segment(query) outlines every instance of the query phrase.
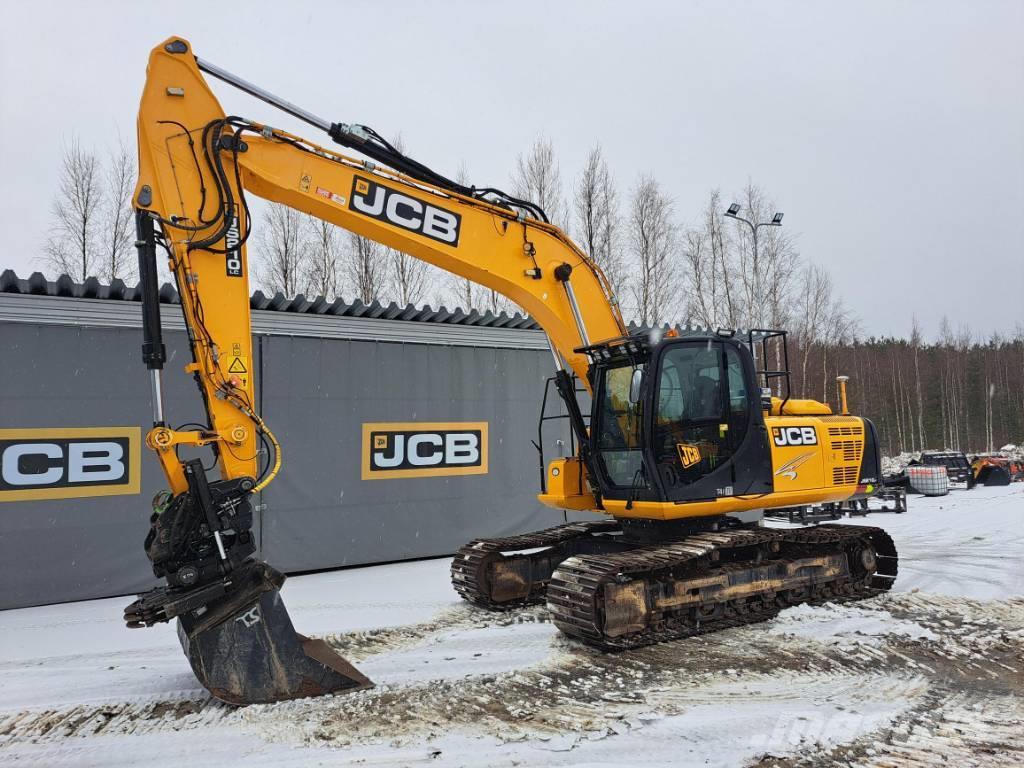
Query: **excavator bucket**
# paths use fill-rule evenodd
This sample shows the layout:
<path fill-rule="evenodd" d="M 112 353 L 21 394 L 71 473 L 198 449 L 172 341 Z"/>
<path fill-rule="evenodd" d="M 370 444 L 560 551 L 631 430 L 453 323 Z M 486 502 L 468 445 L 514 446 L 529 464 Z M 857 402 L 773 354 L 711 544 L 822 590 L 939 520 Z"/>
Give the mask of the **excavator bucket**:
<path fill-rule="evenodd" d="M 197 679 L 217 699 L 237 706 L 348 692 L 372 687 L 373 683 L 321 640 L 310 639 L 296 632 L 278 590 L 261 593 L 256 603 L 240 608 L 215 626 L 207 627 L 186 617 L 180 617 L 178 628 L 179 639 Z"/>
<path fill-rule="evenodd" d="M 155 589 L 141 596 L 124 610 L 129 627 L 142 627 L 177 617 L 179 640 L 197 679 L 216 699 L 238 706 L 349 692 L 373 687 L 373 683 L 321 640 L 311 639 L 296 632 L 279 591 L 285 576 L 264 563 L 257 561 L 242 566 L 229 583 L 215 582 L 203 588 L 187 591 L 166 587 Z"/>

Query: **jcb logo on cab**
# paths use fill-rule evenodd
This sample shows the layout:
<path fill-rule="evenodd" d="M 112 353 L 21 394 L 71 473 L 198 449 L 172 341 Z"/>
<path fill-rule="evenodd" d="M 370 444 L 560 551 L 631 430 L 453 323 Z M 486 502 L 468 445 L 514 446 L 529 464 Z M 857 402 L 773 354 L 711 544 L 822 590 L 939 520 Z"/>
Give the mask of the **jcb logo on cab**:
<path fill-rule="evenodd" d="M 813 426 L 786 426 L 782 427 L 772 427 L 773 440 L 775 445 L 780 447 L 810 445 L 816 445 L 818 442 L 816 431 Z"/>
<path fill-rule="evenodd" d="M 14 501 L 84 497 L 138 493 L 140 488 L 140 466 L 139 459 L 140 429 L 136 427 L 111 427 L 74 429 L 0 429 L 0 501 Z"/>
<path fill-rule="evenodd" d="M 362 478 L 367 480 L 408 477 L 483 474 L 488 472 L 488 424 L 484 422 L 438 423 L 367 423 L 363 424 Z"/>
<path fill-rule="evenodd" d="M 700 463 L 701 459 L 701 455 L 700 448 L 696 445 L 681 443 L 677 443 L 677 450 L 683 469 L 688 468 Z"/>

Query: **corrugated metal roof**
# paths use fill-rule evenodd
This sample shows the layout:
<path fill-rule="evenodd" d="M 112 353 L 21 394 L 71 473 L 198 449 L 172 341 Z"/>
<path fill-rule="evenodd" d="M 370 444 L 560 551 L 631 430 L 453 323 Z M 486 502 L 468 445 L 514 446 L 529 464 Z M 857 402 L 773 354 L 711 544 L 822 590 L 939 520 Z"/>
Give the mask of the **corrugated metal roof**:
<path fill-rule="evenodd" d="M 443 306 L 434 309 L 428 305 L 420 307 L 409 305 L 402 307 L 393 302 L 386 305 L 376 301 L 368 305 L 357 299 L 349 304 L 340 298 L 333 301 L 320 297 L 308 299 L 302 294 L 290 299 L 279 292 L 270 298 L 257 290 L 250 298 L 250 307 L 254 310 L 381 320 L 388 320 L 524 330 L 540 330 L 540 326 L 531 318 L 516 313 L 512 315 L 460 309 L 449 310 Z M 0 293 L 69 298 L 141 302 L 139 286 L 128 286 L 118 278 L 105 285 L 93 276 L 80 283 L 64 274 L 55 281 L 49 281 L 43 274 L 36 272 L 26 279 L 19 278 L 13 270 L 5 270 L 0 275 Z M 165 283 L 160 290 L 161 303 L 180 304 L 177 292 L 172 285 Z"/>
<path fill-rule="evenodd" d="M 283 322 L 293 334 L 309 333 L 335 335 L 316 317 L 333 317 L 367 321 L 397 321 L 405 329 L 383 334 L 378 330 L 365 332 L 374 338 L 405 338 L 411 329 L 406 323 L 425 323 L 465 327 L 469 335 L 461 342 L 466 344 L 501 345 L 546 346 L 546 342 L 526 341 L 526 334 L 500 341 L 489 330 L 532 331 L 542 330 L 535 320 L 517 313 L 512 315 L 441 307 L 434 309 L 428 305 L 402 307 L 393 302 L 386 305 L 376 301 L 368 305 L 357 299 L 349 304 L 340 298 L 330 302 L 323 297 L 308 299 L 302 295 L 290 298 L 278 293 L 269 298 L 257 290 L 250 298 L 250 308 L 257 312 L 288 313 L 269 323 L 270 327 L 280 330 Z M 116 279 L 105 285 L 93 276 L 80 283 L 65 275 L 52 282 L 36 271 L 27 279 L 20 279 L 13 270 L 5 270 L 0 275 L 0 294 L 123 302 L 141 302 L 139 286 L 130 286 Z M 663 325 L 659 326 L 664 332 L 672 328 L 682 335 L 705 335 L 716 331 L 696 325 Z M 161 302 L 167 304 L 181 304 L 176 289 L 166 282 L 160 289 Z M 629 327 L 630 333 L 647 332 L 650 328 L 631 321 Z M 427 333 L 426 329 L 412 334 L 422 341 Z M 737 337 L 746 338 L 748 330 L 736 330 Z M 752 334 L 756 341 L 764 334 L 759 331 Z M 438 343 L 453 343 L 446 338 Z M 302 328 L 292 328 L 297 322 Z M 303 317 L 288 318 L 289 314 Z M 53 306 L 46 309 L 52 314 Z M 480 329 L 479 333 L 468 329 Z"/>

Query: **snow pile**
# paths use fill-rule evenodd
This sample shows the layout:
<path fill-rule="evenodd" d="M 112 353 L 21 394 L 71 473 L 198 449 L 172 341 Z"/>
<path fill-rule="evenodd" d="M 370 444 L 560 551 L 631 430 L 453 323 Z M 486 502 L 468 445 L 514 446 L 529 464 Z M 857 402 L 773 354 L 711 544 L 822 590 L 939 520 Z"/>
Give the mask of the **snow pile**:
<path fill-rule="evenodd" d="M 780 634 L 812 639 L 826 644 L 879 646 L 889 637 L 899 637 L 917 640 L 937 640 L 938 636 L 929 629 L 911 621 L 894 618 L 887 610 L 879 610 L 852 605 L 838 605 L 830 603 L 823 606 L 800 605 L 782 611 L 776 619 L 772 621 L 769 631 L 773 634 Z"/>
<path fill-rule="evenodd" d="M 906 470 L 907 466 L 912 462 L 920 459 L 920 452 L 904 452 L 895 457 L 883 456 L 881 460 L 882 470 L 884 476 L 898 475 Z"/>

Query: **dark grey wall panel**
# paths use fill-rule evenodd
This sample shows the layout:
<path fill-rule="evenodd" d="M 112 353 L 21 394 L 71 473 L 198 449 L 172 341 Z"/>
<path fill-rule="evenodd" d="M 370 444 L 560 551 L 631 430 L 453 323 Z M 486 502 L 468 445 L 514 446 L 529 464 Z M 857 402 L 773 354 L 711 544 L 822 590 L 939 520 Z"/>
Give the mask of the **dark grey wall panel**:
<path fill-rule="evenodd" d="M 528 349 L 444 344 L 442 327 L 431 343 L 404 343 L 338 338 L 349 319 L 337 318 L 330 338 L 261 334 L 254 341 L 258 388 L 265 418 L 283 445 L 284 470 L 263 496 L 257 523 L 264 558 L 287 572 L 446 554 L 474 536 L 510 534 L 562 522 L 563 514 L 537 504 L 538 463 L 533 445 L 544 382 L 551 373 L 551 358 L 536 331 L 487 331 L 515 343 L 521 334 L 535 334 Z M 142 473 L 140 494 L 57 500 L 0 502 L 0 609 L 132 593 L 156 584 L 142 548 L 153 494 L 166 484 L 155 457 L 143 446 L 140 450 Z M 0 428 L 138 426 L 144 436 L 151 423 L 148 376 L 140 361 L 139 328 L 82 325 L 71 312 L 68 323 L 0 320 Z M 487 421 L 489 425 L 489 471 L 486 475 L 378 480 L 360 480 L 361 424 L 373 421 Z M 190 358 L 182 331 L 164 331 L 170 357 L 165 378 L 167 413 L 173 424 L 203 420 L 200 398 L 191 377 L 181 371 Z M 547 429 L 546 456 L 559 455 L 555 439 L 566 434 L 561 422 Z M 17 297 L 26 307 L 35 297 Z M 77 305 L 81 300 L 47 299 Z"/>
<path fill-rule="evenodd" d="M 288 469 L 265 493 L 263 553 L 269 562 L 291 571 L 447 554 L 475 536 L 510 534 L 561 522 L 564 515 L 537 504 L 538 463 L 532 440 L 550 356 L 531 351 L 271 337 L 263 337 L 264 413 L 270 423 L 284 426 L 279 435 Z M 485 475 L 361 480 L 362 423 L 409 421 L 434 422 L 486 421 L 489 425 L 489 472 Z M 549 448 L 554 451 L 554 429 Z"/>
<path fill-rule="evenodd" d="M 151 496 L 166 484 L 152 452 L 141 446 L 142 487 L 140 494 L 0 503 L 0 608 L 127 593 L 156 583 L 141 545 L 147 531 Z M 0 428 L 59 428 L 139 426 L 143 437 L 151 422 L 148 375 L 140 362 L 140 337 L 136 329 L 96 328 L 0 323 Z M 167 406 L 178 422 L 198 419 L 203 415 L 194 383 L 179 371 L 189 358 L 183 333 L 171 333 L 167 337 L 172 375 L 167 377 Z"/>

